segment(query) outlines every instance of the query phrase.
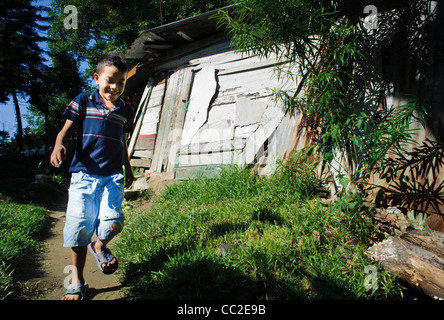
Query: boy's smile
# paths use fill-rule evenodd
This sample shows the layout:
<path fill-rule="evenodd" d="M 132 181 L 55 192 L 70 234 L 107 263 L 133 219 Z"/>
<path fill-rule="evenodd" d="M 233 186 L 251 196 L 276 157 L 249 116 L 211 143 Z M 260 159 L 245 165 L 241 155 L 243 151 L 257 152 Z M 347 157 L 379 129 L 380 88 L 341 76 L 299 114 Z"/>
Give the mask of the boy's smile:
<path fill-rule="evenodd" d="M 115 66 L 104 66 L 100 74 L 94 73 L 94 78 L 96 83 L 99 87 L 99 94 L 103 101 L 108 108 L 109 103 L 114 103 L 119 96 L 123 93 L 125 86 L 127 76 L 127 72 L 122 72 L 118 70 Z"/>

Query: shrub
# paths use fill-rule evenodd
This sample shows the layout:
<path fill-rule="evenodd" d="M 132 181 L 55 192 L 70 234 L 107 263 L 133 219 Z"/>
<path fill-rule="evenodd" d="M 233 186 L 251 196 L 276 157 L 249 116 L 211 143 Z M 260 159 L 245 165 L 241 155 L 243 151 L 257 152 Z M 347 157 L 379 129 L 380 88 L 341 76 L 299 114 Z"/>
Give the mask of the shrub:
<path fill-rule="evenodd" d="M 0 196 L 0 289 L 0 299 L 4 299 L 11 294 L 13 282 L 13 271 L 26 255 L 38 251 L 40 247 L 37 237 L 41 236 L 49 217 L 48 211 L 44 208 L 32 205 L 16 204 Z"/>
<path fill-rule="evenodd" d="M 129 215 L 128 223 L 116 245 L 116 253 L 122 260 L 124 283 L 131 297 L 145 299 L 364 299 L 399 298 L 402 289 L 395 277 L 378 270 L 381 280 L 376 290 L 367 290 L 365 286 L 365 266 L 375 264 L 365 253 L 373 230 L 371 220 L 360 212 L 361 205 L 349 206 L 347 200 L 325 207 L 310 193 L 295 195 L 297 188 L 292 188 L 292 192 L 283 192 L 294 185 L 281 175 L 260 179 L 254 178 L 248 170 L 231 167 L 223 170 L 219 178 L 190 180 L 177 185 L 168 186 L 164 193 L 157 199 L 149 212 L 134 212 Z M 234 253 L 222 257 L 216 253 L 220 244 L 240 245 Z M 287 173 L 289 168 L 280 168 Z"/>

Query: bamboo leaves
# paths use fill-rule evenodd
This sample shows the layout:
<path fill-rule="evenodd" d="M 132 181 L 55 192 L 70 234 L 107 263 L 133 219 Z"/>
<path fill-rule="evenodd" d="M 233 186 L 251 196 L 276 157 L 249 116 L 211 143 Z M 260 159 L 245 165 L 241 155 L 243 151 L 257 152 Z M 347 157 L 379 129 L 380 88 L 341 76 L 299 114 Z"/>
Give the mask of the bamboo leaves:
<path fill-rule="evenodd" d="M 369 59 L 363 54 L 368 35 L 358 22 L 361 18 L 359 10 L 355 10 L 355 4 L 339 4 L 329 1 L 285 0 L 281 1 L 265 0 L 233 0 L 235 18 L 227 19 L 229 13 L 220 13 L 218 18 L 224 21 L 237 49 L 245 52 L 249 51 L 266 57 L 271 53 L 277 54 L 281 61 L 298 68 L 288 67 L 288 71 L 298 69 L 300 77 L 291 94 L 276 89 L 276 98 L 283 98 L 285 111 L 290 112 L 299 111 L 302 115 L 302 125 L 316 133 L 319 152 L 329 164 L 336 163 L 336 175 L 346 174 L 349 183 L 348 188 L 364 183 L 377 164 L 382 165 L 384 159 L 389 152 L 402 152 L 405 143 L 414 143 L 415 129 L 411 126 L 415 121 L 424 127 L 423 119 L 426 115 L 427 109 L 424 104 L 412 99 L 402 106 L 393 109 L 382 115 L 382 119 L 378 120 L 376 110 L 369 110 L 378 104 L 378 96 L 369 94 L 367 86 L 380 87 L 382 93 L 388 86 L 382 81 L 376 83 L 370 75 L 363 73 L 371 61 L 372 52 L 365 51 Z M 408 4 L 395 4 L 390 10 L 401 12 L 407 8 Z M 390 15 L 393 24 L 398 23 L 398 15 Z M 382 8 L 388 5 L 381 1 L 376 4 Z M 390 27 L 388 20 L 386 25 Z"/>

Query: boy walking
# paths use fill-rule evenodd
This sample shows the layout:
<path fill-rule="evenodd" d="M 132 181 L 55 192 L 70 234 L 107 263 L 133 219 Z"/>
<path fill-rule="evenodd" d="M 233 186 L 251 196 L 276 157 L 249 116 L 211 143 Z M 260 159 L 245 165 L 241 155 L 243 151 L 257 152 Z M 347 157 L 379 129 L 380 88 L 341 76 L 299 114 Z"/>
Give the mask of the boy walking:
<path fill-rule="evenodd" d="M 72 174 L 64 233 L 64 247 L 71 247 L 71 256 L 73 268 L 72 282 L 62 300 L 82 300 L 88 287 L 83 272 L 88 248 L 98 261 L 98 266 L 106 275 L 115 272 L 119 263 L 107 247 L 110 240 L 122 230 L 124 218 L 122 210 L 124 187 L 129 187 L 134 179 L 129 160 L 126 142 L 126 134 L 132 131 L 134 115 L 132 107 L 120 98 L 125 86 L 129 66 L 121 53 L 109 52 L 99 60 L 94 78 L 99 88 L 92 93 L 81 93 L 68 106 L 64 112 L 66 122 L 57 137 L 50 161 L 54 167 L 59 168 L 67 155 L 66 146 L 71 139 L 77 125 L 78 133 L 77 147 L 69 170 Z M 99 240 L 90 242 L 95 230 Z M 125 182 L 122 168 L 125 167 Z"/>

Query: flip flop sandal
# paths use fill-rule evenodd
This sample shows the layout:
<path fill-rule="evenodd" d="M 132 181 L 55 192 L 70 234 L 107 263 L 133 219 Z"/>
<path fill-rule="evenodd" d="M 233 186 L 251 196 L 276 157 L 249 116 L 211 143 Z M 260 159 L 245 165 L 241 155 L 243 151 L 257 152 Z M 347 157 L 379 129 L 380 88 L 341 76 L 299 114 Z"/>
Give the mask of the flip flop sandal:
<path fill-rule="evenodd" d="M 84 300 L 86 292 L 88 288 L 88 284 L 85 283 L 84 285 L 80 283 L 72 283 L 74 284 L 70 284 L 70 285 L 64 295 L 64 296 L 69 295 L 76 295 L 76 294 L 80 296 L 80 300 Z"/>
<path fill-rule="evenodd" d="M 118 262 L 116 258 L 112 255 L 111 251 L 107 248 L 97 254 L 94 248 L 96 241 L 94 241 L 88 245 L 90 252 L 94 255 L 97 260 L 99 269 L 105 274 L 111 274 L 115 272 L 117 270 L 118 266 Z M 102 266 L 102 264 L 110 263 L 114 258 L 115 260 L 115 264 L 107 269 L 111 269 L 112 270 L 105 271 Z"/>

